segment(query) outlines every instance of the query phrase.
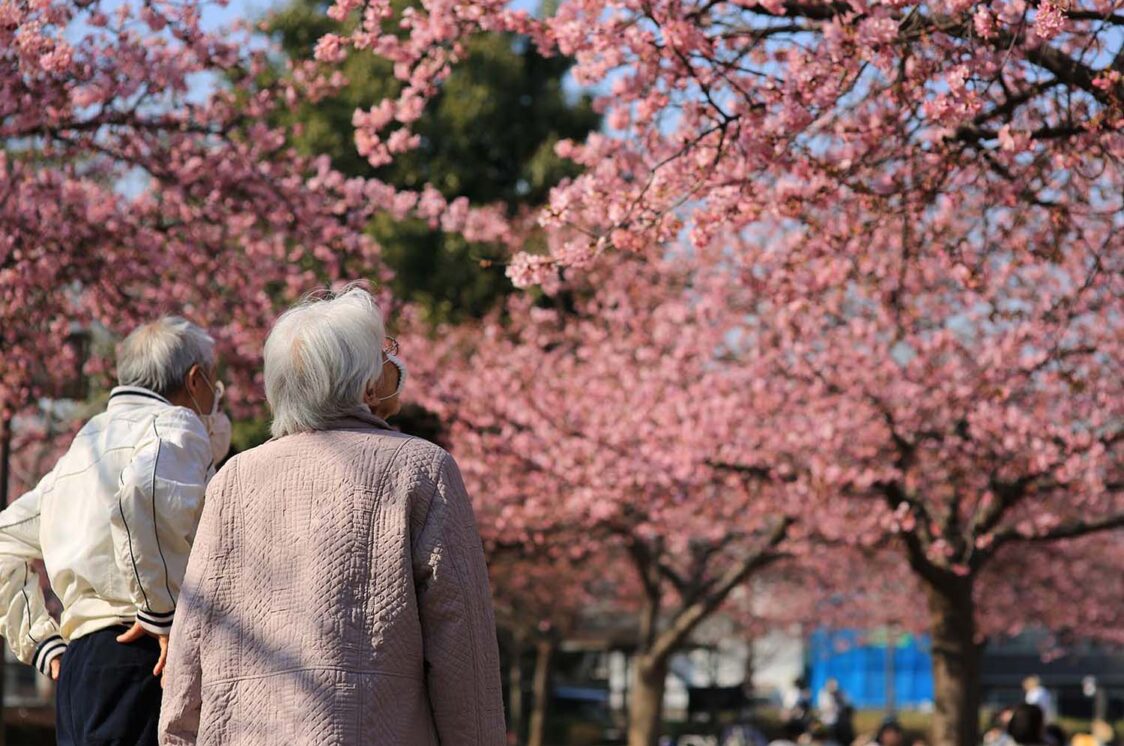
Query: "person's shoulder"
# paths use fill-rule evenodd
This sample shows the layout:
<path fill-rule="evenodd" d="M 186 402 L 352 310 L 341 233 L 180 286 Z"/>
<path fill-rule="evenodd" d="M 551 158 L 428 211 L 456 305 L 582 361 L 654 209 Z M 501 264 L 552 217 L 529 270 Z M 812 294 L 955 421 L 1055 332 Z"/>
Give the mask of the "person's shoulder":
<path fill-rule="evenodd" d="M 218 473 L 240 469 L 246 472 L 252 471 L 257 467 L 274 468 L 279 458 L 287 458 L 286 451 L 290 451 L 293 444 L 292 438 L 272 438 L 259 444 L 241 451 L 231 456 L 223 465 Z"/>
<path fill-rule="evenodd" d="M 226 483 L 232 480 L 237 481 L 237 475 L 240 464 L 244 459 L 248 452 L 243 452 L 234 455 L 227 459 L 220 468 L 216 471 L 209 484 L 209 490 L 221 491 Z"/>
<path fill-rule="evenodd" d="M 78 443 L 99 436 L 107 427 L 111 421 L 109 413 L 103 410 L 89 418 L 74 435 L 73 443 Z"/>
<path fill-rule="evenodd" d="M 415 436 L 407 435 L 390 430 L 387 434 L 391 439 L 392 453 L 392 462 L 394 466 L 400 469 L 417 471 L 431 478 L 436 478 L 441 471 L 453 461 L 452 456 L 442 447 L 428 440 Z"/>
<path fill-rule="evenodd" d="M 154 411 L 153 426 L 155 434 L 162 439 L 181 437 L 185 435 L 197 436 L 207 440 L 209 436 L 201 418 L 192 410 L 185 407 L 172 405 L 158 408 Z"/>
<path fill-rule="evenodd" d="M 424 491 L 435 489 L 437 485 L 451 480 L 460 481 L 459 470 L 454 458 L 444 447 L 423 438 L 392 431 L 380 431 L 381 437 L 386 438 L 379 445 L 379 449 L 389 457 L 389 470 L 399 480 L 404 479 L 415 487 Z"/>
<path fill-rule="evenodd" d="M 450 456 L 444 448 L 433 442 L 417 436 L 408 435 L 394 431 L 386 431 L 388 435 L 396 442 L 396 448 L 399 453 L 405 456 L 439 462 Z"/>

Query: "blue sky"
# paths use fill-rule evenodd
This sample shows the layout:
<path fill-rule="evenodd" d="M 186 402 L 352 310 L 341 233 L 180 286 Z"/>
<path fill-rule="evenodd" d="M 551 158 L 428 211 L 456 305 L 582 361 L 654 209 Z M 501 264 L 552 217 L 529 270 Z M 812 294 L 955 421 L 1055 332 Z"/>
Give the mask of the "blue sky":
<path fill-rule="evenodd" d="M 203 17 L 204 24 L 209 28 L 222 25 L 241 18 L 254 19 L 260 18 L 272 8 L 283 4 L 272 0 L 232 0 L 224 7 L 213 4 L 207 4 Z"/>
<path fill-rule="evenodd" d="M 285 7 L 287 0 L 230 0 L 224 7 L 214 2 L 203 3 L 202 26 L 207 30 L 213 30 L 241 19 L 255 21 L 260 20 L 272 10 Z M 202 99 L 209 93 L 216 79 L 208 74 L 202 74 L 192 83 L 191 98 Z M 541 0 L 509 0 L 510 7 L 534 13 L 541 7 Z M 567 76 L 564 84 L 568 93 L 575 96 L 579 95 L 582 89 L 574 82 L 571 76 Z M 602 88 L 607 89 L 609 81 Z"/>
<path fill-rule="evenodd" d="M 240 18 L 257 19 L 266 14 L 270 9 L 284 5 L 283 0 L 229 0 L 227 7 L 220 7 L 210 4 L 204 14 L 204 24 L 209 25 L 221 25 Z M 510 5 L 514 8 L 532 11 L 539 7 L 539 0 L 513 0 Z"/>

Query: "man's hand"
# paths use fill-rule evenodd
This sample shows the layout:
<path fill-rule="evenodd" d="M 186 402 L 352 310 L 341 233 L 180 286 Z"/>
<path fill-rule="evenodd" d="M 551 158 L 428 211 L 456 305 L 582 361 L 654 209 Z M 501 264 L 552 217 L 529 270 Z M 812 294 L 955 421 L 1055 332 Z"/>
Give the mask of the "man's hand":
<path fill-rule="evenodd" d="M 50 675 L 52 680 L 58 681 L 60 673 L 62 656 L 58 656 L 50 662 Z"/>
<path fill-rule="evenodd" d="M 135 622 L 133 626 L 127 631 L 116 638 L 119 643 L 126 644 L 132 643 L 140 639 L 146 635 L 154 637 L 158 640 L 160 648 L 160 655 L 157 663 L 153 670 L 153 676 L 161 676 L 164 670 L 167 659 L 169 636 L 154 634 L 145 629 L 139 622 Z"/>

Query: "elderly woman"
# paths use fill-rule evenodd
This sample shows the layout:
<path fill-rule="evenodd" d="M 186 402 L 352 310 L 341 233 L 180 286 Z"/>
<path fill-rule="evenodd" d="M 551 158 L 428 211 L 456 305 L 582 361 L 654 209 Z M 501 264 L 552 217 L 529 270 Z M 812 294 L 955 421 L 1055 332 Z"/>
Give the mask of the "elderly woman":
<path fill-rule="evenodd" d="M 482 546 L 458 468 L 448 453 L 428 442 L 391 431 L 373 412 L 380 406 L 385 337 L 380 312 L 368 292 L 354 288 L 333 297 L 307 301 L 280 317 L 265 344 L 265 392 L 273 414 L 273 440 L 233 458 L 212 480 L 173 626 L 160 727 L 162 745 L 357 744 L 472 746 L 502 744 L 505 740 L 496 637 Z"/>

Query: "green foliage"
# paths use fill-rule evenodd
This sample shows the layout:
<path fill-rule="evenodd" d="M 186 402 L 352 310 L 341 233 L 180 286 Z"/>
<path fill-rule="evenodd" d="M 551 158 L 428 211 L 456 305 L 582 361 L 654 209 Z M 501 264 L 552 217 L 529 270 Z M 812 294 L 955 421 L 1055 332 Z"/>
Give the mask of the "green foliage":
<path fill-rule="evenodd" d="M 563 57 L 543 58 L 525 39 L 493 33 L 474 38 L 467 56 L 454 70 L 415 127 L 422 140 L 420 147 L 376 171 L 354 151 L 352 117 L 355 110 L 368 108 L 399 90 L 388 63 L 368 53 L 350 54 L 340 67 L 348 83 L 338 95 L 313 103 L 302 103 L 287 113 L 288 123 L 302 125 L 294 144 L 303 152 L 329 155 L 335 167 L 347 175 L 376 176 L 402 188 L 416 189 L 429 182 L 447 198 L 465 196 L 474 204 L 502 203 L 512 215 L 524 207 L 541 205 L 557 181 L 574 174 L 573 165 L 554 155 L 554 145 L 560 138 L 582 139 L 601 122 L 587 98 L 567 96 L 562 83 L 571 62 Z M 421 221 L 396 222 L 385 216 L 374 221 L 369 230 L 383 247 L 386 260 L 396 274 L 393 286 L 396 296 L 422 304 L 435 322 L 481 316 L 511 289 L 502 271 L 502 247 L 467 243 L 463 238 L 434 230 Z M 295 0 L 269 19 L 268 27 L 291 58 L 309 59 L 319 37 L 340 27 L 325 14 L 326 5 L 318 0 Z"/>
<path fill-rule="evenodd" d="M 264 443 L 271 437 L 270 428 L 271 420 L 267 415 L 253 418 L 235 418 L 232 423 L 232 441 L 231 456 L 245 451 Z"/>

